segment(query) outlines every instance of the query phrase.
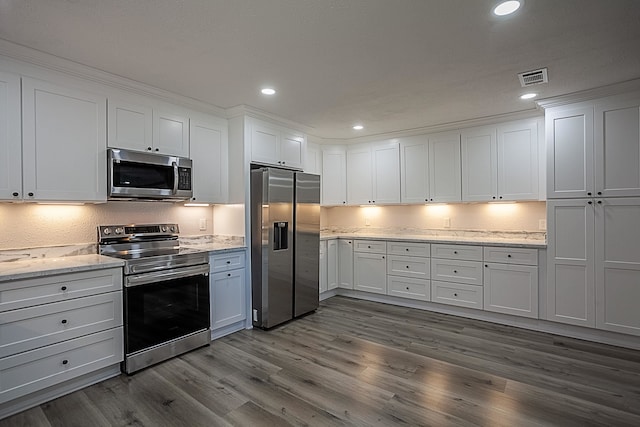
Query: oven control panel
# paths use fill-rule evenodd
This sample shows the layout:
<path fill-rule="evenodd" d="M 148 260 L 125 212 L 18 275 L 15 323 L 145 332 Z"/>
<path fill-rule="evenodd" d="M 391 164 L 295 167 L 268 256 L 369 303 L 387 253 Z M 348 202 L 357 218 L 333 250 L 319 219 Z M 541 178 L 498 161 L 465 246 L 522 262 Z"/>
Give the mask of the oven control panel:
<path fill-rule="evenodd" d="M 130 224 L 128 225 L 104 225 L 98 226 L 98 235 L 100 241 L 118 239 L 123 238 L 142 237 L 167 236 L 175 236 L 179 234 L 179 229 L 178 224 Z"/>

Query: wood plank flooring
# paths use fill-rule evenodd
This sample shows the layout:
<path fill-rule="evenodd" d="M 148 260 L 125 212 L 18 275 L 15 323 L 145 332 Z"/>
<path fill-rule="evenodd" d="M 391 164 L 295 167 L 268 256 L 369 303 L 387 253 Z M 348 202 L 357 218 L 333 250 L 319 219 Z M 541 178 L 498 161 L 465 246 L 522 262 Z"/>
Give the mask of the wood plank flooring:
<path fill-rule="evenodd" d="M 0 426 L 283 426 L 291 425 L 334 426 L 454 425 L 513 426 L 557 425 L 562 426 L 640 426 L 640 352 L 425 311 L 339 297 L 324 301 L 316 313 L 266 332 L 259 330 L 242 331 L 216 341 L 205 347 L 129 376 L 124 375 L 84 389 L 1 421 Z"/>

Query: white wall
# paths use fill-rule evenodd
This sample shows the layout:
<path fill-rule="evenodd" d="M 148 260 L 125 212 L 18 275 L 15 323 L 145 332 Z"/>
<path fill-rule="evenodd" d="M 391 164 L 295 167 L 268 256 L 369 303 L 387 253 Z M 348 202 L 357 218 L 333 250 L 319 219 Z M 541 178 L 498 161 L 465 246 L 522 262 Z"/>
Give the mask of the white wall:
<path fill-rule="evenodd" d="M 445 218 L 449 218 L 451 230 L 485 230 L 508 231 L 541 231 L 539 227 L 539 220 L 546 220 L 546 202 L 519 202 L 501 204 L 477 203 L 391 206 L 341 207 L 321 208 L 321 227 L 366 227 L 367 221 L 370 228 L 378 228 L 395 227 L 429 229 L 445 229 Z"/>
<path fill-rule="evenodd" d="M 97 242 L 97 226 L 109 224 L 150 223 L 178 223 L 181 235 L 190 235 L 213 234 L 213 207 L 187 207 L 169 202 L 109 202 L 104 204 L 92 205 L 45 205 L 26 203 L 22 204 L 0 203 L 0 249 L 12 249 Z M 200 219 L 206 219 L 207 230 L 199 230 Z"/>

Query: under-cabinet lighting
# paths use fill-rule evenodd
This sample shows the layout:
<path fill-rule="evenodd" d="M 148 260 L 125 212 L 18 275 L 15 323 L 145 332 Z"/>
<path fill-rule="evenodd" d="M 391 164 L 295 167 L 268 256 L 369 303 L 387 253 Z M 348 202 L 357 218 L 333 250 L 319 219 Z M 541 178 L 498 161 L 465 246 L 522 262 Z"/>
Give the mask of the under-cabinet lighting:
<path fill-rule="evenodd" d="M 80 202 L 37 202 L 38 205 L 48 205 L 57 206 L 55 205 L 62 206 L 82 206 L 86 203 Z"/>
<path fill-rule="evenodd" d="M 182 206 L 189 207 L 206 207 L 210 205 L 207 203 L 186 203 Z"/>

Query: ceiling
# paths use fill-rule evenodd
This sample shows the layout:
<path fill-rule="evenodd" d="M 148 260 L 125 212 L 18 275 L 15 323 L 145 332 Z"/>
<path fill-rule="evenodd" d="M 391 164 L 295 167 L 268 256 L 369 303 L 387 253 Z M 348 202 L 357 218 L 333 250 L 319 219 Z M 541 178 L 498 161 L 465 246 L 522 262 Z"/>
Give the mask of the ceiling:
<path fill-rule="evenodd" d="M 527 0 L 516 14 L 500 19 L 490 14 L 496 0 L 55 0 L 0 0 L 0 35 L 3 39 L 224 108 L 248 105 L 309 127 L 309 133 L 322 138 L 352 138 L 536 109 L 534 101 L 522 101 L 517 73 L 548 66 L 550 83 L 533 87 L 543 99 L 640 77 L 640 0 Z M 272 98 L 261 95 L 258 89 L 269 84 L 279 91 Z M 350 127 L 358 121 L 366 128 L 356 132 Z"/>

